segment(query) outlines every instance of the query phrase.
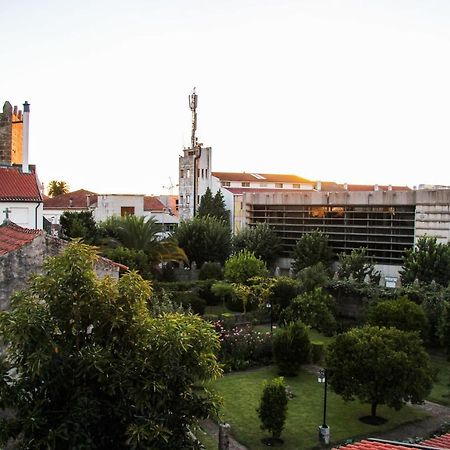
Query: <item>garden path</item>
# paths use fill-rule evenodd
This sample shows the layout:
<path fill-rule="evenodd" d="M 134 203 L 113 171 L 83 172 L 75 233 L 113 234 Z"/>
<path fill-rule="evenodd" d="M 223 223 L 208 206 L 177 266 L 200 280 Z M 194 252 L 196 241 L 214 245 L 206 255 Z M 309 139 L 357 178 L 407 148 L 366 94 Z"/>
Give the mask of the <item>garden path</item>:
<path fill-rule="evenodd" d="M 207 420 L 202 421 L 201 425 L 204 431 L 211 436 L 212 436 L 217 439 L 218 439 L 218 435 L 219 429 L 218 425 L 213 421 L 209 419 Z M 236 441 L 231 435 L 229 441 L 230 443 L 229 450 L 249 450 L 245 446 Z"/>

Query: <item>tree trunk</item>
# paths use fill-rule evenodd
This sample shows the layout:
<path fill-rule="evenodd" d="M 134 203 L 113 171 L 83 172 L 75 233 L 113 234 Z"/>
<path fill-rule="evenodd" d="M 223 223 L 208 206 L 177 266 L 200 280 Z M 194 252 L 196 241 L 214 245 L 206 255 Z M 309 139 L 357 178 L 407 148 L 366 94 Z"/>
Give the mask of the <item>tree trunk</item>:
<path fill-rule="evenodd" d="M 372 403 L 371 406 L 371 415 L 372 417 L 376 417 L 376 415 L 377 403 Z"/>

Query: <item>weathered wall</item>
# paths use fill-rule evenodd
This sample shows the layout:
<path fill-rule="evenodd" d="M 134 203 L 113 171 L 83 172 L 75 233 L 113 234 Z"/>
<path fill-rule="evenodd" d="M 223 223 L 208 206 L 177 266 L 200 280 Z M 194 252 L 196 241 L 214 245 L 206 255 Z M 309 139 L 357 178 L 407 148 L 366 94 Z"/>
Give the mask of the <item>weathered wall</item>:
<path fill-rule="evenodd" d="M 47 235 L 42 235 L 37 237 L 29 244 L 17 250 L 4 255 L 0 256 L 0 311 L 9 308 L 11 296 L 15 292 L 25 288 L 31 274 L 37 274 L 42 273 L 42 269 L 45 258 L 59 254 L 65 247 L 67 243 L 60 239 Z M 105 260 L 100 258 L 96 264 L 95 268 L 96 272 L 99 277 L 110 276 L 117 279 L 119 275 L 119 268 L 110 263 Z"/>
<path fill-rule="evenodd" d="M 9 102 L 5 102 L 3 107 L 3 111 L 0 115 L 0 165 L 2 164 L 11 165 L 12 136 L 12 112 L 13 110 L 11 105 Z"/>

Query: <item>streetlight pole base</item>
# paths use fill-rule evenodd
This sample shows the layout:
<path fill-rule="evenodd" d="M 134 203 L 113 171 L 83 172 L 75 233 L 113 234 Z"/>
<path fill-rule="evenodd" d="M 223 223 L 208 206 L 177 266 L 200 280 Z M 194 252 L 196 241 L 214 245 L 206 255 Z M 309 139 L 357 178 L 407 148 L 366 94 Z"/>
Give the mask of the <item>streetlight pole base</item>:
<path fill-rule="evenodd" d="M 322 443 L 320 444 L 329 445 L 330 441 L 330 427 L 326 426 L 320 426 L 318 427 L 319 433 L 319 441 Z"/>

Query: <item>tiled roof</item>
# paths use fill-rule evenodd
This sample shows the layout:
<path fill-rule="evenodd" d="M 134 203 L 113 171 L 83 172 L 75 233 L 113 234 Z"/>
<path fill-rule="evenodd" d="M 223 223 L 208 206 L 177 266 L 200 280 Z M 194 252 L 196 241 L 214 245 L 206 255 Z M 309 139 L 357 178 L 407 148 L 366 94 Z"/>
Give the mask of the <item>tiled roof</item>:
<path fill-rule="evenodd" d="M 348 184 L 347 186 L 347 190 L 350 191 L 375 191 L 375 185 L 364 185 Z M 396 186 L 378 185 L 378 190 L 381 191 L 390 191 L 388 190 L 397 191 L 410 191 L 411 189 L 407 186 Z"/>
<path fill-rule="evenodd" d="M 43 233 L 41 230 L 38 230 L 23 228 L 17 225 L 12 222 L 4 222 L 0 227 L 0 256 L 10 252 L 18 249 L 30 243 L 39 235 Z"/>
<path fill-rule="evenodd" d="M 221 189 L 225 189 L 236 195 L 247 193 L 290 193 L 309 192 L 313 190 L 312 188 L 310 189 L 286 189 L 264 188 L 242 188 L 226 187 L 222 186 Z"/>
<path fill-rule="evenodd" d="M 75 191 L 64 194 L 59 195 L 52 198 L 48 197 L 44 199 L 44 209 L 58 209 L 60 208 L 65 209 L 70 208 L 81 209 L 85 209 L 89 206 L 91 206 L 97 202 L 97 193 L 89 191 L 84 189 L 79 190 Z"/>
<path fill-rule="evenodd" d="M 165 206 L 157 197 L 151 196 L 144 196 L 144 210 L 147 211 L 163 211 L 165 210 Z"/>
<path fill-rule="evenodd" d="M 443 435 L 429 439 L 420 443 L 422 445 L 430 447 L 433 447 L 441 449 L 450 449 L 450 433 L 448 433 Z"/>
<path fill-rule="evenodd" d="M 391 443 L 368 440 L 363 440 L 358 442 L 344 446 L 343 449 L 348 450 L 411 450 L 411 447 L 404 446 L 400 443 Z M 331 449 L 336 450 L 336 448 Z"/>
<path fill-rule="evenodd" d="M 314 183 L 313 181 L 300 177 L 296 175 L 286 174 L 271 174 L 259 173 L 255 172 L 251 173 L 243 172 L 244 173 L 226 172 L 212 172 L 212 175 L 223 181 L 232 181 L 263 182 L 269 182 L 292 183 Z"/>
<path fill-rule="evenodd" d="M 22 173 L 20 169 L 15 167 L 0 167 L 0 201 L 25 201 L 38 202 L 42 201 L 36 178 L 36 174 L 32 172 L 28 173 Z"/>

